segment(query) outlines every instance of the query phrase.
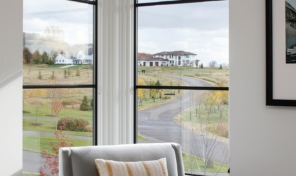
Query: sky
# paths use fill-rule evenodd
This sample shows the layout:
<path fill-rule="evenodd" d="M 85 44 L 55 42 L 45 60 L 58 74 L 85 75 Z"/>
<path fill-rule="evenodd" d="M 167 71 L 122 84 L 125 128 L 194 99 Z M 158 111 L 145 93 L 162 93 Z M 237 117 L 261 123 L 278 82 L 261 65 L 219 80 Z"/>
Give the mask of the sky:
<path fill-rule="evenodd" d="M 148 53 L 152 54 L 164 51 L 173 51 L 182 50 L 195 53 L 200 61 L 205 65 L 214 59 L 218 64 L 229 63 L 228 45 L 229 30 L 228 5 L 228 1 L 217 2 L 213 1 L 212 2 L 192 3 L 187 4 L 154 6 L 144 7 L 139 7 L 138 12 L 139 16 L 138 27 L 138 52 Z M 24 0 L 24 32 L 44 34 L 45 27 L 53 25 L 58 26 L 65 31 L 65 41 L 71 45 L 92 43 L 93 27 L 93 13 L 92 6 L 80 3 L 63 0 Z M 139 2 L 156 1 L 158 0 L 139 0 Z"/>
<path fill-rule="evenodd" d="M 296 0 L 285 0 L 288 2 L 295 8 L 296 8 Z"/>
<path fill-rule="evenodd" d="M 93 43 L 93 6 L 81 3 L 71 1 L 63 0 L 24 0 L 24 8 L 23 31 L 30 33 L 38 33 L 44 35 L 45 28 L 52 25 L 60 27 L 64 31 L 65 35 L 65 42 L 66 42 L 72 45 L 77 44 L 82 44 Z"/>

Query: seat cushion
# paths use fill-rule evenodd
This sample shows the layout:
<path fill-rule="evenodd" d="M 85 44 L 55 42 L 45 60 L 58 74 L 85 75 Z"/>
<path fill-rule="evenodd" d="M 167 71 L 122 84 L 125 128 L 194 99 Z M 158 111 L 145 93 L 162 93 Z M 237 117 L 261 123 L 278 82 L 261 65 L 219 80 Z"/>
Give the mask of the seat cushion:
<path fill-rule="evenodd" d="M 73 176 L 98 176 L 98 172 L 95 163 L 95 159 L 101 158 L 100 159 L 117 161 L 132 162 L 141 161 L 158 160 L 162 158 L 166 158 L 167 162 L 168 176 L 178 176 L 177 164 L 176 159 L 176 155 L 174 150 L 171 144 L 167 143 L 162 144 L 137 144 L 127 145 L 105 146 L 76 147 L 70 148 L 71 152 L 71 157 Z"/>
<path fill-rule="evenodd" d="M 166 158 L 163 158 L 159 160 L 149 161 L 129 162 L 121 162 L 109 160 L 96 159 L 95 162 L 98 172 L 100 176 L 168 176 Z"/>

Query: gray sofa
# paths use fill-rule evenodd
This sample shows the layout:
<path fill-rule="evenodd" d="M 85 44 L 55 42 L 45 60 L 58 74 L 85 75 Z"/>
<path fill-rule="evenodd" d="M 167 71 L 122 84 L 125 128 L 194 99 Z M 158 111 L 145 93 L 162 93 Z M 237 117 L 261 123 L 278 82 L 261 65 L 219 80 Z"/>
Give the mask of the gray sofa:
<path fill-rule="evenodd" d="M 167 164 L 168 172 L 169 176 L 184 176 L 184 173 L 181 148 L 179 144 L 171 143 L 160 143 L 156 144 L 135 144 L 125 145 L 103 146 L 76 147 L 66 148 L 61 148 L 59 158 L 59 176 L 99 176 L 95 164 L 95 159 L 102 159 L 118 161 L 126 161 L 131 162 L 140 161 L 157 160 L 163 158 L 167 158 Z"/>

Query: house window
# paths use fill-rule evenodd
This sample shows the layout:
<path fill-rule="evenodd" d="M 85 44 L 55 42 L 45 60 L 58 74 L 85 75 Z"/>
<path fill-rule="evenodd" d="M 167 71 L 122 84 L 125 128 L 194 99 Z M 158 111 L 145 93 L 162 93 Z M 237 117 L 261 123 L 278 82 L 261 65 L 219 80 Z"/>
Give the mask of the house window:
<path fill-rule="evenodd" d="M 59 152 L 52 149 L 65 142 L 70 146 L 91 146 L 97 144 L 97 124 L 96 120 L 97 114 L 97 64 L 91 67 L 86 67 L 78 66 L 74 67 L 54 66 L 54 60 L 61 52 L 59 47 L 68 46 L 62 50 L 66 53 L 77 53 L 91 42 L 94 50 L 97 45 L 95 38 L 97 27 L 95 18 L 96 10 L 96 0 L 89 1 L 81 0 L 70 1 L 66 0 L 60 0 L 56 1 L 48 0 L 37 1 L 31 0 L 26 0 L 23 7 L 25 12 L 23 17 L 24 25 L 23 33 L 24 37 L 24 54 L 23 79 L 23 158 L 24 163 L 22 170 L 27 175 L 39 175 L 42 171 L 49 175 L 59 175 L 56 171 L 50 168 L 57 169 L 59 162 L 51 163 L 48 170 L 46 162 L 55 161 L 54 157 Z M 27 63 L 33 55 L 42 57 L 41 63 L 33 61 L 30 69 Z M 63 60 L 56 59 L 57 63 L 68 62 L 68 58 Z M 80 121 L 80 128 L 70 123 Z M 61 137 L 63 133 L 67 138 L 58 140 L 57 137 Z M 35 20 L 46 25 L 42 26 L 36 24 Z M 98 52 L 94 51 L 95 63 Z M 45 39 L 39 37 L 41 31 Z M 52 142 L 55 146 L 50 146 Z M 41 157 L 43 153 L 45 158 Z"/>
<path fill-rule="evenodd" d="M 228 166 L 228 112 L 229 108 L 228 95 L 228 86 L 229 74 L 228 70 L 216 68 L 209 68 L 209 61 L 215 61 L 219 64 L 228 64 L 228 57 L 227 59 L 228 47 L 228 23 L 228 1 L 210 1 L 203 2 L 199 0 L 158 1 L 158 0 L 139 0 L 134 9 L 137 13 L 135 19 L 136 31 L 135 48 L 145 53 L 157 53 L 165 51 L 170 52 L 174 52 L 175 57 L 171 54 L 177 66 L 170 66 L 159 69 L 155 68 L 149 70 L 151 74 L 140 74 L 136 75 L 134 100 L 135 106 L 135 143 L 156 142 L 172 142 L 179 143 L 182 147 L 182 153 L 185 172 L 200 175 L 213 175 L 218 172 L 227 174 Z M 197 68 L 190 64 L 189 54 L 181 58 L 180 52 L 189 52 L 200 56 L 200 64 L 203 64 L 203 68 Z M 224 44 L 222 41 L 221 46 L 226 46 L 214 51 L 207 41 L 212 41 L 216 38 L 224 38 Z M 160 48 L 151 49 L 151 43 L 156 43 Z M 186 67 L 180 67 L 185 64 L 189 65 Z M 135 57 L 135 70 L 137 61 Z M 207 35 L 210 30 L 212 35 Z M 204 30 L 205 25 L 208 30 Z M 220 75 L 224 75 L 222 79 Z M 210 157 L 207 153 L 211 153 Z M 221 33 L 222 28 L 224 32 Z"/>

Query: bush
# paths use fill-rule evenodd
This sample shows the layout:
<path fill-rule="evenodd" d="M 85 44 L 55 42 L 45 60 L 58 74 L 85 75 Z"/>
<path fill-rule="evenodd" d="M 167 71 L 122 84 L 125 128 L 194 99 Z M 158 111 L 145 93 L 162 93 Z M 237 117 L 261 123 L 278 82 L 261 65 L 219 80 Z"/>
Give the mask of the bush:
<path fill-rule="evenodd" d="M 92 109 L 88 101 L 88 100 L 87 96 L 84 96 L 84 98 L 80 106 L 80 110 L 84 111 L 88 111 Z"/>
<path fill-rule="evenodd" d="M 80 131 L 84 132 L 88 131 L 87 126 L 89 125 L 89 121 L 85 119 L 81 118 L 75 118 L 65 117 L 63 118 L 58 121 L 57 127 L 59 130 L 61 126 L 63 128 L 65 129 L 63 130 L 72 131 Z M 64 128 L 64 124 L 64 123 L 66 124 Z"/>
<path fill-rule="evenodd" d="M 64 106 L 69 105 L 71 105 L 71 101 L 65 100 L 64 100 L 60 103 Z"/>

